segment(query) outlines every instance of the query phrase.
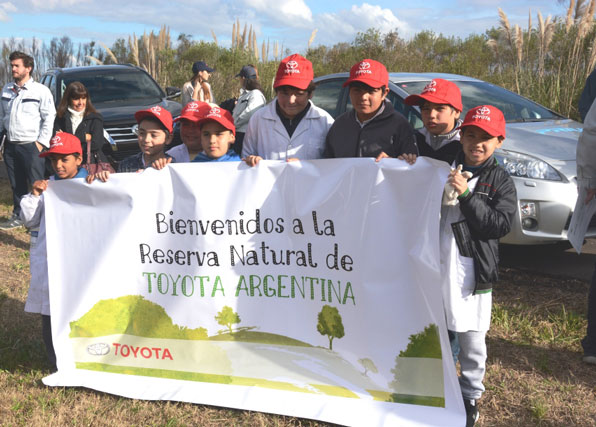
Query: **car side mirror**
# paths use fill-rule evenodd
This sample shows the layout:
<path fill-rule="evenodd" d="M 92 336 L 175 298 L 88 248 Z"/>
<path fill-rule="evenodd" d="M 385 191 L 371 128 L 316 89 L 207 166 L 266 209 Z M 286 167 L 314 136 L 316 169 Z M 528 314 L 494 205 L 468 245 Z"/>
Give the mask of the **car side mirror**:
<path fill-rule="evenodd" d="M 177 97 L 181 94 L 181 90 L 179 88 L 175 87 L 168 86 L 167 88 L 166 86 L 166 98 L 168 99 L 172 99 Z"/>

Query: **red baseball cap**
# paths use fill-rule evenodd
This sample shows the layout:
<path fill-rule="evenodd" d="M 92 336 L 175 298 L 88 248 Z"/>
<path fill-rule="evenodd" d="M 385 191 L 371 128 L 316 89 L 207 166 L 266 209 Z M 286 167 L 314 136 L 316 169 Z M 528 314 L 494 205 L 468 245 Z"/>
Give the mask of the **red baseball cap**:
<path fill-rule="evenodd" d="M 482 105 L 471 109 L 467 113 L 463 122 L 460 127 L 460 129 L 467 126 L 476 126 L 487 132 L 489 134 L 494 137 L 502 136 L 504 139 L 506 134 L 506 122 L 503 113 L 496 107 L 489 105 Z"/>
<path fill-rule="evenodd" d="M 344 87 L 353 82 L 361 82 L 375 89 L 384 86 L 388 87 L 389 81 L 389 76 L 386 67 L 380 62 L 370 59 L 365 59 L 352 66 L 348 80 L 343 85 Z"/>
<path fill-rule="evenodd" d="M 63 132 L 57 132 L 55 136 L 50 140 L 50 147 L 48 151 L 43 152 L 39 154 L 39 157 L 46 157 L 53 153 L 60 154 L 72 154 L 77 153 L 82 157 L 82 150 L 81 143 L 78 137 L 69 133 Z"/>
<path fill-rule="evenodd" d="M 421 94 L 408 96 L 404 101 L 407 105 L 421 105 L 426 101 L 438 104 L 447 104 L 459 111 L 463 109 L 461 96 L 461 92 L 457 85 L 450 81 L 438 78 L 435 78 L 425 86 Z"/>
<path fill-rule="evenodd" d="M 193 101 L 188 103 L 184 106 L 180 115 L 172 121 L 177 122 L 181 120 L 181 119 L 185 119 L 193 122 L 197 122 L 206 114 L 207 114 L 211 107 L 208 103 L 199 101 Z"/>
<path fill-rule="evenodd" d="M 276 75 L 274 83 L 274 88 L 282 86 L 291 86 L 303 90 L 307 89 L 314 77 L 312 65 L 310 61 L 298 54 L 294 54 L 284 58 L 280 63 Z"/>
<path fill-rule="evenodd" d="M 207 121 L 214 121 L 220 124 L 228 130 L 232 131 L 233 134 L 236 135 L 236 131 L 232 114 L 228 111 L 224 109 L 217 106 L 210 106 L 210 108 L 207 112 L 203 117 L 199 119 L 197 123 L 201 124 Z"/>
<path fill-rule="evenodd" d="M 173 131 L 173 121 L 171 113 L 167 110 L 158 105 L 156 105 L 145 110 L 141 110 L 136 112 L 134 116 L 138 124 L 145 118 L 150 117 L 154 117 L 166 127 L 171 134 Z"/>

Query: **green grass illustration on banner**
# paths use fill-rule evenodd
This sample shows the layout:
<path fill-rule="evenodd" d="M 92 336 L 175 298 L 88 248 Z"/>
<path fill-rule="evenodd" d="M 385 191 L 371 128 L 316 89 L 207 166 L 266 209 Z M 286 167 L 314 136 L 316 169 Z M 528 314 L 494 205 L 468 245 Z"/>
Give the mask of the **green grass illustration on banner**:
<path fill-rule="evenodd" d="M 442 378 L 435 378 L 442 368 L 432 361 L 429 372 L 427 361 L 442 359 L 437 327 L 433 323 L 418 334 L 410 335 L 408 347 L 399 353 L 393 373 L 394 379 L 386 390 L 368 376 L 379 372 L 372 358 L 362 357 L 355 366 L 332 349 L 332 341 L 346 336 L 341 316 L 336 307 L 324 304 L 316 319 L 316 330 L 328 339 L 328 349 L 279 334 L 255 331 L 259 326 L 241 326 L 241 315 L 228 305 L 213 313 L 215 322 L 225 328 L 210 337 L 205 327 L 192 329 L 174 324 L 172 319 L 161 306 L 138 295 L 129 295 L 117 298 L 99 301 L 81 318 L 70 323 L 72 343 L 77 369 L 179 380 L 257 387 L 358 399 L 368 397 L 378 401 L 444 407 L 443 391 L 429 386 L 429 381 L 442 383 Z M 252 357 L 269 360 L 274 364 L 255 371 L 250 361 Z M 344 378 L 344 385 L 319 372 L 321 366 L 330 371 L 330 376 Z M 295 378 L 289 381 L 279 381 L 280 378 Z M 310 370 L 309 363 L 319 368 Z M 419 372 L 412 378 L 411 372 Z M 365 390 L 364 394 L 353 390 Z"/>

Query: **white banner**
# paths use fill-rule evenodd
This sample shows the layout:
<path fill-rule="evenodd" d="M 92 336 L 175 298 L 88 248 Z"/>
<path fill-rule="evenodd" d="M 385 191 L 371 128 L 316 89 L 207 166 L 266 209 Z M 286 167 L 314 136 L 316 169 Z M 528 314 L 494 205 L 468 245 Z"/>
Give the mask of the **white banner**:
<path fill-rule="evenodd" d="M 50 386 L 81 386 L 133 398 L 176 400 L 296 416 L 349 425 L 465 425 L 464 410 L 447 338 L 439 284 L 438 222 L 441 195 L 449 167 L 420 158 L 414 166 L 393 159 L 375 163 L 373 159 L 329 160 L 290 163 L 264 162 L 253 168 L 236 162 L 172 165 L 161 171 L 112 175 L 107 183 L 86 184 L 78 180 L 53 182 L 45 195 L 52 326 L 59 371 L 43 380 Z"/>

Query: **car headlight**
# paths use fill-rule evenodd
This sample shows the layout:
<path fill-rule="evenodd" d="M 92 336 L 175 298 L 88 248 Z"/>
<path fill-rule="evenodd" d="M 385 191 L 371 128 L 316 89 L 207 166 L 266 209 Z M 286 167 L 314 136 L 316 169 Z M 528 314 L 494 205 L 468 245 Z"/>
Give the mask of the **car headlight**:
<path fill-rule="evenodd" d="M 563 178 L 559 172 L 547 163 L 537 158 L 525 154 L 504 150 L 495 151 L 495 156 L 503 168 L 512 176 L 555 181 L 563 181 Z"/>

